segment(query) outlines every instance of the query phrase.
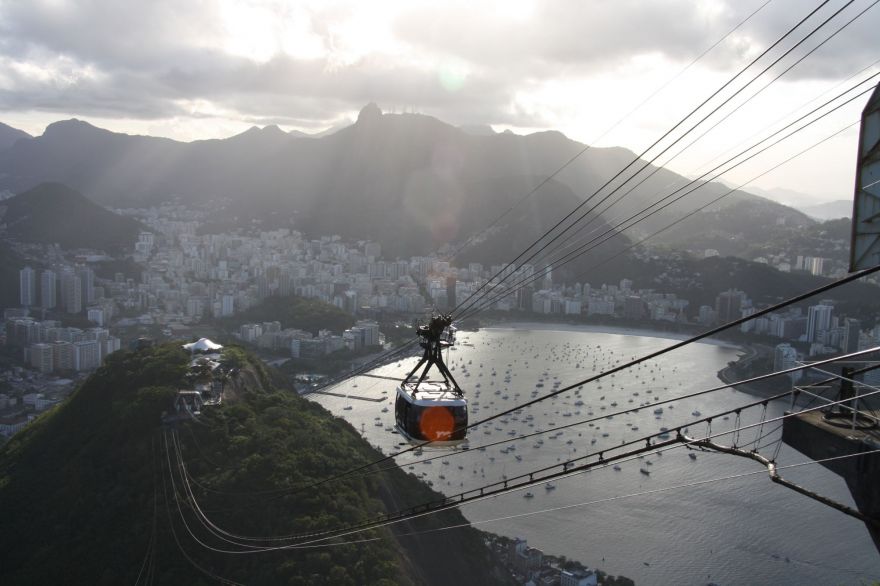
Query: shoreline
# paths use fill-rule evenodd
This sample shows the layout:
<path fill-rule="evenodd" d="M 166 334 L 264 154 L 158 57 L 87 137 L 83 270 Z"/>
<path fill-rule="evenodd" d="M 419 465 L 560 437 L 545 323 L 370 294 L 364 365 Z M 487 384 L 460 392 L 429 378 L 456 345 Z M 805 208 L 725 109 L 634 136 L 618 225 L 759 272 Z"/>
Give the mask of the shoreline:
<path fill-rule="evenodd" d="M 509 322 L 502 324 L 495 324 L 479 328 L 485 330 L 505 331 L 518 329 L 523 330 L 538 330 L 542 331 L 555 330 L 574 332 L 602 333 L 612 335 L 622 335 L 674 340 L 685 340 L 692 336 L 687 335 L 641 328 L 554 323 L 538 322 Z M 767 390 L 748 384 L 734 385 L 737 379 L 733 374 L 730 366 L 725 366 L 716 373 L 717 378 L 732 389 L 760 398 L 767 397 L 773 394 Z M 739 353 L 735 363 L 747 362 L 755 358 L 758 354 L 758 350 L 750 345 L 737 344 L 729 341 L 712 338 L 707 338 L 696 343 L 713 345 L 718 347 L 732 349 Z"/>
<path fill-rule="evenodd" d="M 538 330 L 542 331 L 553 330 L 596 333 L 603 333 L 611 335 L 624 335 L 683 341 L 693 336 L 670 332 L 653 330 L 646 328 L 635 328 L 629 327 L 563 323 L 531 322 L 522 322 L 505 322 L 501 324 L 494 324 L 481 327 L 480 330 Z M 695 342 L 733 349 L 745 352 L 748 348 L 729 341 L 711 337 Z"/>

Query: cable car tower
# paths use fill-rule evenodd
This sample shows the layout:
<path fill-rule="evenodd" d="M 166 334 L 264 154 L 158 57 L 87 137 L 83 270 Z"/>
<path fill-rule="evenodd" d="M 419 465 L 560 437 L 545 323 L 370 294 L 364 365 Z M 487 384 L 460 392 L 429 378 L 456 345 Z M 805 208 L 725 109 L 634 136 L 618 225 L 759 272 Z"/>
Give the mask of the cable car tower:
<path fill-rule="evenodd" d="M 840 380 L 838 400 L 846 402 L 836 409 L 801 414 L 785 419 L 782 440 L 814 460 L 833 459 L 823 465 L 845 479 L 860 514 L 866 519 L 866 524 L 876 547 L 880 552 L 880 491 L 876 490 L 880 482 L 880 455 L 874 452 L 880 445 L 880 410 L 874 409 L 859 398 L 860 389 L 874 387 L 859 379 L 880 366 L 876 360 L 850 364 L 834 377 Z M 850 271 L 857 271 L 880 264 L 880 84 L 869 99 L 863 111 L 857 156 L 857 164 L 851 239 Z M 857 454 L 855 458 L 845 461 L 836 461 L 832 457 Z M 854 376 L 861 372 L 860 378 Z"/>
<path fill-rule="evenodd" d="M 468 418 L 467 413 L 467 402 L 461 389 L 443 360 L 442 351 L 455 343 L 455 332 L 450 315 L 433 316 L 427 325 L 419 326 L 416 331 L 420 344 L 424 350 L 422 358 L 397 387 L 397 395 L 395 403 L 395 417 L 398 430 L 411 441 L 454 442 L 465 439 Z M 432 367 L 436 367 L 443 380 L 428 380 L 427 376 Z M 415 383 L 411 380 L 424 365 L 423 369 Z"/>

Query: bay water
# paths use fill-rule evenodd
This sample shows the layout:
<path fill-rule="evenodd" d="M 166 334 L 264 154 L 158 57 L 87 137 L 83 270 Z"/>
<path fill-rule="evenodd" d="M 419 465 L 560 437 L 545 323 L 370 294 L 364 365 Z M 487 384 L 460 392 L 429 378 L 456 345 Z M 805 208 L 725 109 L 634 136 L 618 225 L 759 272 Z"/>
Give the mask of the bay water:
<path fill-rule="evenodd" d="M 735 456 L 677 448 L 619 463 L 619 470 L 609 466 L 463 506 L 462 513 L 479 529 L 528 540 L 529 545 L 617 575 L 630 576 L 638 585 L 859 584 L 880 579 L 880 558 L 863 523 L 770 481 L 761 464 Z M 756 397 L 732 388 L 658 407 L 653 403 L 721 385 L 716 373 L 739 355 L 740 349 L 711 340 L 678 349 L 642 365 L 582 386 L 468 431 L 468 450 L 441 448 L 399 456 L 397 463 L 444 493 L 452 494 L 607 449 L 608 453 L 624 442 L 757 401 Z M 457 346 L 446 353 L 447 364 L 468 398 L 470 423 L 588 378 L 609 368 L 670 345 L 676 341 L 648 332 L 535 324 L 520 324 L 459 333 Z M 344 396 L 314 395 L 310 397 L 355 426 L 369 442 L 388 454 L 408 445 L 394 430 L 394 381 L 357 376 L 331 390 Z M 755 448 L 769 457 L 777 451 L 781 468 L 810 460 L 780 441 L 779 423 L 759 423 L 782 415 L 791 404 L 779 401 L 734 415 L 715 418 L 712 423 L 687 426 L 692 438 L 754 424 L 754 428 L 716 438 L 719 443 Z M 783 477 L 851 506 L 853 501 L 843 480 L 818 464 L 780 469 Z M 373 373 L 401 379 L 416 364 L 416 357 L 379 368 Z M 640 411 L 562 429 L 555 428 L 635 407 Z M 509 443 L 480 449 L 483 445 L 507 439 Z M 516 437 L 546 430 L 543 434 L 524 439 Z M 428 464 L 420 460 L 440 455 Z"/>

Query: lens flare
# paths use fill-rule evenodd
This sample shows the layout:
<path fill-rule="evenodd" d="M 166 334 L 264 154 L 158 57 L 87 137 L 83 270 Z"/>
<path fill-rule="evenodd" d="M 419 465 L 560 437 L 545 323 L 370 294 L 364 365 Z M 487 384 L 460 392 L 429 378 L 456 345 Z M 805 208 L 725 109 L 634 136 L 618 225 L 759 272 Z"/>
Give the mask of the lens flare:
<path fill-rule="evenodd" d="M 430 441 L 442 441 L 450 439 L 454 430 L 454 418 L 450 410 L 445 407 L 432 407 L 425 410 L 420 419 L 420 430 L 423 438 Z"/>

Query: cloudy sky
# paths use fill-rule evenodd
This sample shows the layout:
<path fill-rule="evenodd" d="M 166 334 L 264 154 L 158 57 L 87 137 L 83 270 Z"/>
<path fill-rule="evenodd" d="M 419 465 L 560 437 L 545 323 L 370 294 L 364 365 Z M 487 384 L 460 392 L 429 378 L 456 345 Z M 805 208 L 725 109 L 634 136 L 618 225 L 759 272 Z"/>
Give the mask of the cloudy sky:
<path fill-rule="evenodd" d="M 585 143 L 641 151 L 822 2 L 815 0 L 579 0 L 416 1 L 147 0 L 0 0 L 0 121 L 37 135 L 52 121 L 75 117 L 112 130 L 189 140 L 230 136 L 254 125 L 278 124 L 281 128 L 316 132 L 351 121 L 362 106 L 373 100 L 385 111 L 422 112 L 456 125 L 483 124 L 520 133 L 554 129 Z M 860 12 L 867 11 L 792 70 L 740 108 L 668 165 L 682 174 L 697 176 L 718 156 L 791 119 L 799 107 L 803 113 L 880 69 L 880 7 L 871 8 L 872 0 L 831 0 L 760 64 L 768 64 L 838 9 L 844 10 L 773 69 L 746 89 L 708 123 L 714 123 Z M 851 199 L 857 125 L 787 166 L 759 180 L 755 185 L 798 190 L 818 199 Z M 731 183 L 743 182 L 795 152 L 857 120 L 866 95 L 811 129 L 724 178 Z M 728 95 L 760 71 L 758 67 L 729 87 Z M 694 60 L 721 39 L 719 44 L 694 64 Z"/>

